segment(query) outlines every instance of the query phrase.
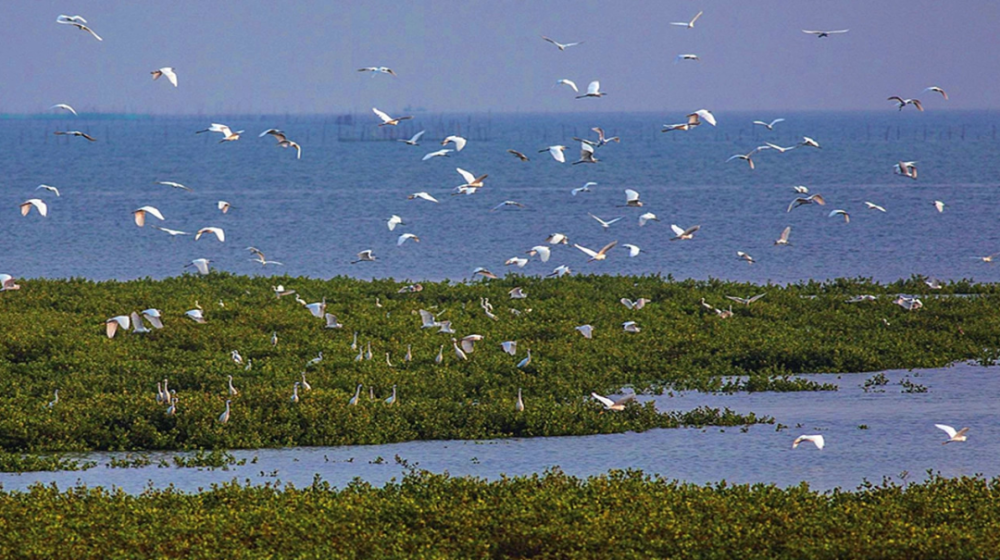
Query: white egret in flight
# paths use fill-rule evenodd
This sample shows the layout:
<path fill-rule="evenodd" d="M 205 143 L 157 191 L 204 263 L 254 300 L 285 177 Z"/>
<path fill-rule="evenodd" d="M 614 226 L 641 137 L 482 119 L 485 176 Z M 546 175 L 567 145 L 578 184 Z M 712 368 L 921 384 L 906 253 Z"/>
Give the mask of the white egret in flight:
<path fill-rule="evenodd" d="M 828 37 L 832 35 L 848 33 L 849 29 L 843 29 L 841 30 L 830 30 L 826 31 L 818 30 L 802 30 L 803 33 L 808 34 L 814 35 L 818 38 Z"/>
<path fill-rule="evenodd" d="M 931 86 L 926 88 L 922 91 L 930 91 L 938 93 L 946 100 L 949 100 L 948 95 L 942 88 L 935 86 Z"/>
<path fill-rule="evenodd" d="M 613 400 L 607 397 L 598 394 L 594 392 L 592 392 L 591 396 L 602 404 L 606 410 L 617 411 L 621 411 L 625 409 L 628 403 L 636 399 L 634 394 L 627 395 L 617 400 Z"/>
<path fill-rule="evenodd" d="M 794 449 L 798 447 L 801 443 L 806 441 L 811 442 L 819 449 L 823 449 L 825 446 L 825 438 L 821 435 L 801 435 L 793 441 L 792 448 Z"/>
<path fill-rule="evenodd" d="M 373 107 L 372 110 L 383 122 L 378 125 L 379 127 L 386 126 L 396 126 L 401 121 L 405 120 L 409 120 L 413 118 L 412 116 L 406 116 L 395 118 L 390 117 L 388 114 Z"/>
<path fill-rule="evenodd" d="M 850 216 L 848 212 L 842 209 L 836 209 L 831 211 L 828 215 L 828 217 L 843 216 L 845 223 L 850 223 Z"/>
<path fill-rule="evenodd" d="M 922 104 L 919 99 L 902 98 L 898 96 L 892 96 L 887 98 L 887 100 L 894 101 L 896 102 L 900 111 L 907 105 L 912 105 L 920 112 L 924 111 Z"/>
<path fill-rule="evenodd" d="M 231 401 L 227 399 L 226 404 L 226 408 L 224 412 L 218 417 L 218 421 L 223 424 L 227 424 L 230 418 L 231 408 L 230 410 Z"/>
<path fill-rule="evenodd" d="M 622 219 L 622 217 L 620 217 L 609 220 L 606 221 L 588 212 L 588 216 L 589 216 L 599 222 L 602 227 L 607 231 L 611 225 Z"/>
<path fill-rule="evenodd" d="M 675 235 L 674 237 L 670 238 L 670 241 L 681 240 L 688 240 L 693 239 L 694 234 L 700 229 L 700 225 L 692 226 L 686 229 L 683 229 L 675 224 L 671 224 L 671 228 Z"/>
<path fill-rule="evenodd" d="M 753 125 L 763 126 L 769 131 L 773 130 L 774 125 L 781 122 L 783 122 L 786 120 L 783 118 L 778 118 L 773 120 L 769 123 L 763 121 L 757 120 L 753 121 Z"/>
<path fill-rule="evenodd" d="M 577 99 L 589 97 L 593 97 L 597 98 L 602 97 L 606 95 L 606 93 L 600 91 L 600 82 L 596 80 L 588 83 L 587 93 L 582 95 L 576 96 Z"/>
<path fill-rule="evenodd" d="M 593 329 L 592 325 L 587 324 L 579 326 L 573 328 L 582 334 L 582 336 L 587 339 L 592 339 L 593 333 Z"/>
<path fill-rule="evenodd" d="M 223 229 L 218 227 L 205 227 L 198 230 L 195 236 L 195 241 L 199 240 L 202 235 L 210 233 L 215 235 L 219 242 L 225 242 L 225 234 Z"/>
<path fill-rule="evenodd" d="M 642 251 L 640 247 L 636 245 L 632 244 L 622 244 L 629 252 L 629 257 L 632 258 L 637 257 Z"/>
<path fill-rule="evenodd" d="M 86 20 L 79 16 L 69 16 L 61 15 L 57 18 L 56 23 L 69 25 L 73 25 L 80 30 L 88 32 L 98 41 L 103 41 L 103 39 L 85 24 Z"/>
<path fill-rule="evenodd" d="M 789 237 L 791 229 L 791 226 L 787 226 L 781 233 L 778 239 L 774 240 L 774 245 L 789 245 Z"/>
<path fill-rule="evenodd" d="M 235 141 L 239 139 L 244 130 L 233 132 L 227 125 L 216 123 L 212 123 L 208 129 L 201 130 L 195 132 L 198 134 L 206 132 L 212 132 L 221 133 L 223 136 L 219 143 Z"/>
<path fill-rule="evenodd" d="M 512 149 L 508 149 L 507 152 L 508 153 L 512 154 L 517 157 L 520 161 L 524 162 L 529 160 L 528 156 L 527 156 L 521 152 Z"/>
<path fill-rule="evenodd" d="M 156 208 L 152 206 L 144 206 L 132 212 L 136 225 L 142 228 L 145 224 L 147 214 L 154 217 L 162 221 L 164 218 L 160 211 Z"/>
<path fill-rule="evenodd" d="M 952 426 L 941 424 L 935 424 L 936 427 L 946 432 L 949 437 L 950 438 L 942 443 L 945 444 L 955 442 L 963 442 L 967 440 L 967 433 L 970 428 L 965 427 L 957 431 Z"/>
<path fill-rule="evenodd" d="M 579 45 L 583 43 L 582 41 L 578 42 L 564 43 L 560 43 L 550 38 L 545 36 L 541 36 L 542 39 L 556 46 L 560 51 L 564 51 L 565 49 L 570 47 Z"/>
<path fill-rule="evenodd" d="M 460 136 L 454 135 L 450 135 L 445 138 L 441 143 L 442 147 L 450 143 L 455 143 L 455 152 L 461 152 L 467 144 L 467 139 Z"/>
<path fill-rule="evenodd" d="M 585 183 L 582 187 L 578 187 L 571 190 L 571 195 L 574 196 L 581 192 L 591 192 L 590 186 L 596 186 L 598 183 L 590 181 Z"/>
<path fill-rule="evenodd" d="M 572 80 L 566 79 L 561 79 L 556 82 L 557 85 L 565 85 L 573 89 L 575 93 L 579 93 L 579 90 L 576 84 Z"/>
<path fill-rule="evenodd" d="M 568 147 L 561 145 L 555 145 L 539 150 L 539 153 L 547 152 L 551 155 L 553 159 L 560 163 L 565 163 L 565 158 L 564 151 Z"/>
<path fill-rule="evenodd" d="M 35 198 L 31 198 L 20 204 L 19 206 L 22 216 L 27 216 L 31 209 L 34 208 L 41 216 L 46 217 L 48 209 L 46 203 L 40 199 Z"/>
<path fill-rule="evenodd" d="M 432 196 L 426 192 L 421 192 L 417 192 L 407 196 L 408 200 L 421 199 L 436 203 L 440 202 Z"/>
<path fill-rule="evenodd" d="M 362 251 L 357 254 L 357 259 L 351 262 L 351 264 L 355 264 L 359 262 L 373 262 L 377 259 L 373 254 L 373 250 L 370 249 Z"/>
<path fill-rule="evenodd" d="M 700 18 L 704 11 L 699 11 L 690 21 L 686 22 L 670 22 L 670 25 L 682 27 L 690 29 L 694 27 L 696 21 Z"/>
<path fill-rule="evenodd" d="M 599 261 L 606 260 L 608 251 L 617 245 L 617 240 L 609 243 L 597 251 L 594 251 L 578 244 L 574 244 L 575 247 L 586 254 L 590 257 L 587 262 Z"/>
<path fill-rule="evenodd" d="M 151 74 L 154 81 L 161 77 L 165 77 L 174 87 L 178 87 L 178 79 L 173 67 L 164 67 L 157 70 L 152 71 Z"/>
<path fill-rule="evenodd" d="M 61 135 L 81 137 L 93 142 L 97 140 L 86 133 L 80 131 L 72 130 L 70 131 L 55 131 L 54 134 L 57 135 Z"/>
<path fill-rule="evenodd" d="M 413 146 L 418 146 L 418 143 L 421 137 L 425 134 L 426 130 L 421 130 L 415 134 L 409 139 L 397 139 L 397 141 L 402 142 L 408 145 Z"/>
<path fill-rule="evenodd" d="M 120 315 L 107 319 L 105 322 L 106 330 L 106 334 L 109 339 L 113 338 L 119 328 L 125 330 L 129 329 L 131 323 L 130 316 L 126 315 Z"/>
<path fill-rule="evenodd" d="M 75 116 L 79 115 L 74 108 L 67 104 L 60 103 L 52 105 L 49 109 L 59 108 L 71 112 Z"/>
<path fill-rule="evenodd" d="M 383 66 L 377 67 L 368 67 L 360 68 L 356 71 L 361 72 L 369 72 L 373 78 L 378 74 L 387 74 L 392 76 L 397 77 L 396 73 L 390 68 Z"/>
<path fill-rule="evenodd" d="M 450 157 L 449 154 L 455 150 L 449 149 L 442 149 L 436 151 L 425 154 L 422 158 L 422 161 L 426 161 L 433 158 L 438 157 Z"/>
<path fill-rule="evenodd" d="M 209 263 L 212 262 L 208 259 L 203 258 L 199 258 L 193 260 L 189 263 L 184 266 L 186 267 L 195 267 L 199 274 L 203 275 L 207 275 L 209 272 Z"/>
<path fill-rule="evenodd" d="M 297 155 L 297 159 L 301 159 L 301 146 L 295 142 L 288 139 L 284 133 L 277 129 L 271 128 L 263 132 L 258 136 L 261 137 L 268 135 L 272 135 L 277 141 L 277 146 L 284 148 L 295 148 Z"/>

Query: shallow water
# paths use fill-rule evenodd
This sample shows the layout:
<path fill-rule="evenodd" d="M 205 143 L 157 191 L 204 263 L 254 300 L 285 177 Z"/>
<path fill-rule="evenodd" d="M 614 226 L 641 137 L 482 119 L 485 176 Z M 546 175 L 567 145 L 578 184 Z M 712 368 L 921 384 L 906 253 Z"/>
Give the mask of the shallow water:
<path fill-rule="evenodd" d="M 233 480 L 255 484 L 282 482 L 305 487 L 317 476 L 341 488 L 356 477 L 377 485 L 402 476 L 405 469 L 393 460 L 397 456 L 424 470 L 496 479 L 501 475 L 526 475 L 557 467 L 574 476 L 600 475 L 611 469 L 633 468 L 688 482 L 773 483 L 784 487 L 806 482 L 814 489 L 855 488 L 866 479 L 873 482 L 907 473 L 910 480 L 923 480 L 928 469 L 949 477 L 980 474 L 991 477 L 1000 475 L 1000 428 L 996 424 L 995 396 L 1000 392 L 1000 368 L 958 364 L 949 368 L 884 372 L 891 382 L 880 392 L 865 393 L 861 387 L 873 374 L 817 375 L 804 377 L 839 385 L 840 391 L 718 395 L 690 393 L 654 397 L 659 409 L 689 409 L 702 405 L 772 416 L 789 428 L 778 431 L 775 425 L 756 425 L 749 428 L 661 429 L 640 433 L 571 437 L 473 441 L 431 441 L 372 446 L 272 449 L 232 452 L 238 458 L 248 458 L 247 464 L 223 469 L 157 468 L 155 463 L 161 456 L 169 461 L 172 454 L 150 454 L 155 466 L 136 469 L 112 469 L 105 466 L 111 455 L 123 458 L 124 454 L 92 454 L 85 457 L 100 464 L 89 471 L 0 474 L 0 483 L 5 490 L 21 490 L 34 483 L 119 487 L 129 492 L 170 485 L 188 492 Z M 970 428 L 968 442 L 942 445 L 947 436 L 934 423 Z M 800 434 L 823 434 L 827 445 L 822 451 L 807 443 L 793 450 L 790 443 Z M 903 393 L 899 383 L 903 378 L 927 387 L 927 393 Z"/>
<path fill-rule="evenodd" d="M 749 125 L 762 115 L 718 113 L 719 127 L 661 134 L 660 124 L 682 120 L 684 115 L 626 114 L 418 116 L 396 130 L 378 129 L 372 114 L 356 115 L 350 125 L 331 117 L 238 116 L 129 118 L 53 116 L 0 120 L 0 178 L 0 272 L 20 277 L 84 277 L 97 280 L 176 276 L 192 258 L 211 258 L 215 268 L 241 274 L 284 274 L 325 278 L 340 275 L 422 280 L 467 278 L 478 265 L 502 274 L 505 259 L 521 255 L 555 231 L 568 234 L 572 242 L 596 249 L 613 240 L 639 245 L 646 251 L 632 260 L 619 246 L 605 262 L 592 263 L 571 245 L 555 247 L 550 263 L 532 262 L 519 272 L 541 276 L 566 263 L 577 273 L 670 274 L 677 278 L 788 282 L 862 276 L 886 282 L 919 274 L 947 279 L 997 280 L 1000 269 L 972 258 L 1000 251 L 1000 228 L 996 228 L 995 191 L 1000 165 L 996 112 L 912 111 L 792 114 L 771 133 Z M 537 150 L 551 144 L 568 145 L 567 160 L 576 161 L 579 145 L 572 136 L 592 137 L 591 126 L 602 126 L 623 141 L 598 149 L 598 165 L 559 164 Z M 204 226 L 223 227 L 228 240 L 179 238 L 132 224 L 131 211 L 146 204 L 158 207 L 167 220 L 149 222 L 191 233 Z M 756 171 L 727 157 L 770 141 L 789 147 L 804 136 L 816 138 L 824 148 L 758 153 Z M 212 134 L 193 134 L 214 119 L 248 131 L 240 141 L 219 145 Z M 463 152 L 422 162 L 422 155 L 440 148 L 439 139 L 458 131 L 471 139 Z M 462 183 L 455 167 L 490 176 L 476 196 L 450 196 L 451 188 Z M 277 126 L 303 146 L 302 160 L 256 133 Z M 795 185 L 805 185 L 829 202 L 786 212 Z M 18 204 L 38 195 L 50 204 L 50 217 L 18 215 Z M 670 224 L 703 226 L 692 241 L 669 243 Z M 346 141 L 351 139 L 405 137 L 425 127 L 428 131 L 418 148 L 393 141 Z M 892 175 L 898 160 L 918 160 L 918 181 Z M 249 244 L 285 265 L 262 267 L 249 261 Z M 640 192 L 644 208 L 622 208 L 626 187 Z M 99 141 L 52 136 L 53 130 L 87 130 Z M 350 265 L 356 253 L 373 248 L 379 261 Z M 606 218 L 624 217 L 605 233 L 587 212 Z M 406 200 L 415 191 L 429 191 L 441 204 Z M 193 194 L 157 185 L 154 181 L 176 181 L 194 188 Z M 790 224 L 791 246 L 775 247 L 772 241 Z M 599 182 L 592 192 L 572 197 L 569 191 L 587 181 Z M 418 234 L 422 242 L 395 246 L 401 232 Z M 385 220 L 398 213 L 407 224 L 390 233 Z M 520 201 L 526 208 L 489 211 L 504 200 Z M 638 227 L 638 215 L 653 211 L 661 221 Z M 836 207 L 851 212 L 851 223 L 826 215 Z M 532 161 L 522 163 L 505 152 L 512 147 L 528 154 Z M 41 182 L 59 187 L 62 197 L 34 189 Z M 886 214 L 864 209 L 864 200 L 886 206 Z M 758 261 L 751 267 L 736 257 L 740 249 Z M 224 216 L 215 207 L 219 199 L 233 204 Z M 933 210 L 934 199 L 947 203 L 943 214 Z"/>

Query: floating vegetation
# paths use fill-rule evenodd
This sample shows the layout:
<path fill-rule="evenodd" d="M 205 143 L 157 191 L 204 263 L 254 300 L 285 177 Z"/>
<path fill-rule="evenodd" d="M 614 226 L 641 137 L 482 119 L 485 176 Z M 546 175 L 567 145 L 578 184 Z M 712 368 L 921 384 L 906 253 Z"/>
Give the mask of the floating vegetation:
<path fill-rule="evenodd" d="M 199 450 L 193 454 L 188 456 L 177 455 L 173 457 L 173 462 L 177 467 L 186 468 L 208 468 L 212 470 L 219 468 L 225 471 L 231 466 L 244 466 L 247 462 L 246 458 L 237 460 L 235 456 L 228 452 L 223 450 L 214 450 L 206 452 L 205 450 Z"/>
<path fill-rule="evenodd" d="M 42 471 L 74 471 L 87 470 L 94 467 L 98 464 L 93 461 L 82 461 L 68 458 L 57 455 L 44 455 L 13 453 L 0 450 L 0 472 L 12 472 L 16 473 Z"/>
<path fill-rule="evenodd" d="M 774 420 L 731 409 L 658 410 L 646 396 L 673 391 L 757 391 L 834 390 L 834 385 L 797 377 L 804 373 L 876 372 L 886 369 L 940 367 L 959 360 L 992 361 L 1000 344 L 1000 288 L 993 284 L 951 283 L 931 294 L 920 277 L 885 285 L 861 279 L 765 286 L 719 281 L 677 281 L 657 276 L 578 276 L 555 279 L 515 276 L 473 283 L 423 282 L 421 291 L 399 292 L 413 281 L 245 277 L 215 272 L 206 276 L 188 275 L 154 281 L 21 280 L 21 290 L 0 293 L 0 449 L 20 453 L 221 449 L 390 443 L 413 440 L 466 439 L 600 434 L 694 425 L 742 426 Z M 112 340 L 105 335 L 105 320 L 149 307 L 160 310 L 164 327 L 136 335 L 122 328 Z M 729 294 L 767 293 L 753 305 L 736 307 L 724 321 L 699 302 L 721 307 Z M 589 394 L 616 395 L 633 391 L 640 397 L 621 412 L 606 412 Z M 925 307 L 912 313 L 890 302 L 897 292 L 921 295 Z M 482 335 L 464 361 L 452 349 L 451 336 Z M 344 328 L 332 328 L 301 305 L 295 295 L 325 308 Z M 456 334 L 421 328 L 420 309 L 452 324 Z M 167 379 L 175 407 L 157 398 L 157 384 Z M 198 301 L 203 308 L 204 325 L 184 316 Z M 627 309 L 619 299 L 649 299 L 642 309 Z M 844 303 L 857 293 L 881 296 L 863 304 Z M 594 326 L 593 339 L 585 339 L 574 327 L 585 322 Z M 308 379 L 309 390 L 302 386 L 297 404 L 290 401 L 294 383 Z M 517 341 L 516 355 L 507 355 L 499 346 L 502 341 Z M 636 320 L 642 332 L 624 333 L 621 324 Z M 519 286 L 527 298 L 512 300 L 507 293 Z M 276 298 L 273 284 L 296 293 Z M 219 421 L 229 399 L 232 408 L 226 422 Z M 530 367 L 516 367 L 531 349 Z M 514 408 L 519 388 L 526 409 Z M 868 389 L 883 389 L 881 373 Z M 397 398 L 387 405 L 395 385 Z"/>
<path fill-rule="evenodd" d="M 543 474 L 490 481 L 412 471 L 380 488 L 357 479 L 340 490 L 317 478 L 309 487 L 242 485 L 235 481 L 192 494 L 150 487 L 138 496 L 121 491 L 78 487 L 61 491 L 54 486 L 36 485 L 23 492 L 0 492 L 0 547 L 23 557 L 47 558 L 126 557 L 245 558 L 295 557 L 518 558 L 852 558 L 990 558 L 1000 547 L 1000 506 L 994 496 L 1000 491 L 1000 480 L 965 477 L 950 479 L 930 474 L 924 482 L 910 482 L 907 473 L 849 491 L 815 492 L 806 483 L 784 489 L 768 484 L 734 485 L 723 482 L 703 486 L 673 481 L 628 470 L 580 480 L 554 469 Z"/>

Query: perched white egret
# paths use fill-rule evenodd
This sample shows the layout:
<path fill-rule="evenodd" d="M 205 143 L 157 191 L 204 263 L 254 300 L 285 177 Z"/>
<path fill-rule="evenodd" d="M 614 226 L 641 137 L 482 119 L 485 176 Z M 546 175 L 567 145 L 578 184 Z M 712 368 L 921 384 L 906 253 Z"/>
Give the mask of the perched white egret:
<path fill-rule="evenodd" d="M 407 347 L 407 351 L 404 356 L 403 360 L 406 362 L 411 362 L 412 360 L 412 345 L 408 343 Z"/>
<path fill-rule="evenodd" d="M 694 27 L 695 23 L 702 15 L 704 11 L 699 11 L 690 21 L 686 22 L 670 22 L 670 25 L 682 27 L 690 29 Z"/>
<path fill-rule="evenodd" d="M 949 437 L 950 438 L 942 443 L 945 444 L 955 442 L 963 442 L 967 440 L 967 433 L 970 428 L 965 427 L 957 431 L 952 426 L 941 424 L 935 424 L 936 427 L 946 432 Z"/>
<path fill-rule="evenodd" d="M 831 35 L 842 34 L 847 33 L 850 29 L 844 29 L 840 30 L 829 30 L 825 31 L 821 30 L 802 30 L 803 33 L 808 34 L 814 35 L 818 38 L 828 37 Z"/>
<path fill-rule="evenodd" d="M 785 212 L 791 212 L 791 210 L 799 206 L 811 204 L 825 205 L 826 203 L 821 194 L 816 193 L 806 197 L 797 197 L 790 203 Z"/>
<path fill-rule="evenodd" d="M 212 123 L 208 129 L 196 131 L 197 134 L 208 132 L 222 133 L 223 137 L 219 142 L 219 143 L 235 141 L 239 139 L 244 130 L 233 132 L 229 126 L 218 123 Z"/>
<path fill-rule="evenodd" d="M 31 198 L 20 204 L 19 206 L 22 216 L 27 216 L 31 209 L 35 208 L 38 213 L 43 217 L 47 217 L 48 208 L 46 203 L 40 199 L 35 198 Z"/>
<path fill-rule="evenodd" d="M 412 116 L 406 116 L 395 118 L 390 116 L 384 112 L 377 109 L 378 108 L 372 108 L 373 113 L 379 117 L 383 121 L 378 125 L 379 127 L 386 126 L 396 126 L 401 121 L 405 120 L 409 120 L 413 118 Z"/>
<path fill-rule="evenodd" d="M 420 238 L 414 234 L 410 233 L 402 233 L 397 239 L 397 246 L 402 246 L 406 241 L 411 239 L 415 242 L 420 243 Z"/>
<path fill-rule="evenodd" d="M 579 45 L 583 43 L 582 41 L 576 42 L 564 43 L 560 43 L 550 38 L 545 36 L 541 36 L 542 39 L 556 46 L 560 51 L 564 51 L 565 49 L 570 47 Z"/>
<path fill-rule="evenodd" d="M 238 365 L 243 365 L 244 361 L 241 355 L 238 350 L 232 350 L 231 353 L 231 359 Z"/>
<path fill-rule="evenodd" d="M 543 245 L 539 245 L 531 248 L 527 253 L 528 255 L 533 256 L 538 256 L 541 262 L 548 262 L 550 258 L 551 254 L 551 249 L 548 247 Z"/>
<path fill-rule="evenodd" d="M 300 386 L 300 382 L 295 382 L 293 386 L 293 393 L 290 399 L 291 403 L 295 404 L 299 402 L 298 390 Z"/>
<path fill-rule="evenodd" d="M 629 402 L 633 401 L 636 398 L 634 394 L 627 395 L 617 400 L 613 400 L 607 397 L 600 395 L 594 392 L 590 395 L 604 406 L 605 410 L 618 411 L 624 410 Z"/>
<path fill-rule="evenodd" d="M 458 359 L 464 361 L 469 359 L 463 349 L 459 347 L 457 340 L 453 338 L 452 340 L 453 344 L 453 348 Z"/>
<path fill-rule="evenodd" d="M 606 93 L 600 91 L 600 82 L 596 80 L 588 83 L 587 93 L 582 95 L 576 96 L 577 99 L 591 97 L 597 98 L 602 97 L 606 95 Z"/>
<path fill-rule="evenodd" d="M 395 383 L 392 387 L 392 392 L 391 396 L 384 401 L 386 405 L 392 405 L 396 404 L 397 400 L 397 393 L 396 386 Z"/>
<path fill-rule="evenodd" d="M 646 298 L 639 298 L 633 301 L 626 298 L 621 298 L 619 301 L 627 308 L 633 310 L 641 310 L 646 304 L 651 303 L 651 300 Z"/>
<path fill-rule="evenodd" d="M 130 316 L 126 315 L 120 315 L 109 318 L 105 322 L 106 330 L 106 334 L 109 339 L 114 337 L 119 328 L 125 330 L 129 329 L 131 322 Z"/>
<path fill-rule="evenodd" d="M 744 305 L 748 306 L 762 298 L 767 294 L 761 293 L 750 297 L 744 298 L 737 296 L 724 296 L 728 299 Z"/>
<path fill-rule="evenodd" d="M 517 398 L 515 405 L 515 410 L 518 412 L 523 412 L 525 407 L 522 397 L 522 390 L 519 386 Z"/>
<path fill-rule="evenodd" d="M 942 88 L 935 86 L 931 86 L 924 89 L 923 91 L 929 91 L 933 92 L 938 93 L 947 101 L 949 99 L 947 94 Z"/>
<path fill-rule="evenodd" d="M 174 68 L 170 67 L 164 67 L 157 70 L 151 71 L 152 78 L 154 81 L 161 77 L 165 77 L 174 87 L 178 87 L 178 80 Z"/>
<path fill-rule="evenodd" d="M 175 415 L 177 410 L 177 406 L 178 398 L 176 397 L 170 397 L 170 405 L 167 409 L 165 413 L 166 415 L 171 416 Z"/>
<path fill-rule="evenodd" d="M 421 130 L 408 139 L 397 139 L 397 141 L 402 142 L 408 145 L 413 146 L 418 146 L 420 138 L 425 134 L 426 130 Z"/>
<path fill-rule="evenodd" d="M 609 220 L 606 221 L 588 212 L 588 216 L 599 222 L 602 227 L 607 231 L 611 225 L 617 222 L 623 218 L 620 217 Z"/>
<path fill-rule="evenodd" d="M 864 203 L 868 209 L 875 210 L 885 213 L 886 209 L 885 208 L 881 206 L 868 201 L 865 201 Z"/>
<path fill-rule="evenodd" d="M 578 187 L 571 190 L 571 195 L 574 196 L 582 192 L 591 192 L 590 186 L 596 186 L 598 183 L 590 181 L 585 183 L 582 187 Z"/>
<path fill-rule="evenodd" d="M 553 145 L 539 150 L 539 153 L 543 153 L 548 152 L 552 157 L 556 161 L 560 163 L 565 163 L 565 158 L 564 151 L 568 148 L 563 145 Z"/>
<path fill-rule="evenodd" d="M 587 262 L 600 261 L 606 260 L 608 251 L 617 245 L 617 240 L 609 243 L 597 251 L 594 251 L 578 244 L 574 244 L 574 247 L 588 255 L 590 257 Z"/>
<path fill-rule="evenodd" d="M 351 350 L 356 350 L 357 348 L 358 336 L 358 332 L 354 330 L 352 342 L 350 346 Z"/>
<path fill-rule="evenodd" d="M 71 130 L 69 131 L 55 131 L 53 135 L 82 137 L 91 142 L 95 142 L 97 140 L 88 134 L 81 131 Z"/>
<path fill-rule="evenodd" d="M 185 268 L 189 267 L 193 267 L 197 270 L 199 274 L 204 275 L 209 274 L 209 263 L 213 262 L 208 259 L 203 258 L 199 258 L 193 260 L 189 263 L 185 265 Z"/>
<path fill-rule="evenodd" d="M 287 138 L 283 131 L 272 128 L 266 130 L 259 135 L 260 138 L 266 135 L 272 135 L 277 141 L 277 146 L 284 148 L 295 148 L 297 155 L 297 159 L 301 159 L 302 148 L 299 144 Z"/>
<path fill-rule="evenodd" d="M 394 76 L 392 77 L 397 77 L 396 73 L 390 68 L 383 66 L 377 67 L 367 67 L 361 68 L 356 71 L 361 72 L 369 72 L 373 78 L 379 74 L 386 74 Z"/>
<path fill-rule="evenodd" d="M 306 367 L 314 366 L 318 364 L 323 361 L 323 352 L 319 351 L 316 357 L 312 358 L 306 363 Z"/>
<path fill-rule="evenodd" d="M 435 364 L 439 364 L 442 363 L 443 359 L 443 351 L 444 345 L 441 345 L 437 354 L 434 360 Z"/>
<path fill-rule="evenodd" d="M 770 123 L 759 120 L 753 121 L 752 125 L 762 126 L 766 128 L 767 130 L 772 131 L 775 124 L 786 121 L 784 118 L 778 118 L 771 121 Z"/>
<path fill-rule="evenodd" d="M 843 216 L 844 222 L 849 224 L 850 220 L 850 216 L 848 212 L 842 209 L 833 209 L 828 215 L 828 217 Z"/>
<path fill-rule="evenodd" d="M 589 324 L 574 327 L 576 331 L 580 332 L 583 337 L 587 339 L 592 339 L 593 333 L 593 326 Z"/>
<path fill-rule="evenodd" d="M 210 233 L 215 235 L 219 242 L 225 242 L 225 234 L 223 229 L 218 227 L 205 227 L 198 230 L 195 236 L 195 240 L 198 240 L 204 234 Z"/>
<path fill-rule="evenodd" d="M 440 202 L 432 196 L 426 192 L 417 192 L 407 196 L 408 200 L 421 199 L 435 203 Z"/>
<path fill-rule="evenodd" d="M 230 415 L 231 411 L 230 407 L 231 401 L 227 399 L 226 404 L 226 408 L 224 412 L 218 417 L 218 421 L 223 424 L 229 423 Z"/>
<path fill-rule="evenodd" d="M 579 89 L 574 81 L 567 79 L 560 79 L 555 83 L 558 85 L 565 85 L 571 88 L 575 93 L 579 93 Z"/>
<path fill-rule="evenodd" d="M 936 200 L 932 202 L 932 204 L 939 213 L 943 213 L 943 211 L 945 207 L 945 203 L 941 201 L 937 200 Z"/>
<path fill-rule="evenodd" d="M 692 226 L 686 229 L 681 228 L 675 224 L 671 224 L 671 229 L 675 234 L 675 236 L 670 238 L 670 241 L 681 240 L 688 240 L 693 239 L 694 234 L 700 229 L 700 225 Z"/>
<path fill-rule="evenodd" d="M 358 404 L 360 396 L 360 392 L 362 388 L 362 384 L 358 384 L 356 388 L 356 392 L 350 399 L 348 403 L 349 406 L 355 406 Z"/>
<path fill-rule="evenodd" d="M 59 403 L 59 390 L 55 388 L 54 392 L 54 396 L 53 400 L 47 403 L 46 407 L 50 409 L 55 407 L 54 406 Z"/>
<path fill-rule="evenodd" d="M 516 367 L 519 369 L 523 369 L 529 365 L 530 365 L 532 357 L 531 356 L 531 350 L 528 348 L 526 357 L 521 360 Z"/>
<path fill-rule="evenodd" d="M 79 16 L 69 16 L 61 15 L 57 18 L 56 23 L 61 24 L 71 25 L 82 31 L 88 32 L 91 35 L 98 41 L 103 41 L 103 39 L 85 24 L 86 20 Z"/>
<path fill-rule="evenodd" d="M 622 325 L 624 331 L 628 333 L 639 333 L 641 330 L 635 321 L 625 321 Z"/>
<path fill-rule="evenodd" d="M 794 449 L 798 447 L 800 443 L 807 441 L 813 443 L 819 449 L 823 449 L 825 445 L 825 438 L 821 435 L 801 435 L 793 441 L 792 448 Z"/>
<path fill-rule="evenodd" d="M 369 249 L 359 252 L 357 255 L 357 259 L 351 262 L 351 264 L 355 264 L 359 262 L 375 262 L 376 258 L 373 253 L 373 250 Z"/>
<path fill-rule="evenodd" d="M 48 109 L 53 109 L 57 108 L 65 110 L 71 112 L 75 116 L 79 115 L 74 108 L 67 104 L 60 103 L 53 105 Z"/>
<path fill-rule="evenodd" d="M 919 99 L 903 98 L 899 96 L 892 96 L 887 98 L 887 100 L 896 102 L 900 111 L 907 105 L 913 105 L 918 111 L 923 112 L 924 110 L 921 102 Z"/>

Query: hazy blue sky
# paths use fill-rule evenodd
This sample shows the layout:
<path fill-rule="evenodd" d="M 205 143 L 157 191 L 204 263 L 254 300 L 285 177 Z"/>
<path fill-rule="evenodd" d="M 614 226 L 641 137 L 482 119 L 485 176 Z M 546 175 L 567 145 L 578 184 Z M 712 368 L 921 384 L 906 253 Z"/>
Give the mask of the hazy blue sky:
<path fill-rule="evenodd" d="M 374 105 L 393 113 L 408 105 L 435 111 L 686 111 L 703 107 L 724 110 L 883 109 L 888 95 L 932 97 L 920 90 L 932 84 L 948 89 L 952 101 L 934 103 L 935 109 L 996 108 L 1000 103 L 1000 2 L 992 0 L 933 1 L 927 0 L 693 0 L 544 0 L 188 1 L 10 1 L 0 7 L 4 55 L 0 60 L 0 113 L 42 112 L 53 103 L 66 102 L 83 111 L 123 111 L 143 113 L 333 113 L 368 110 Z M 580 86 L 599 78 L 607 98 L 574 100 L 571 90 L 553 85 L 558 78 L 570 78 Z M 58 14 L 81 14 L 105 40 L 99 43 L 83 31 L 54 23 Z M 150 79 L 150 71 L 162 66 L 176 67 L 181 87 Z M 392 67 L 400 77 L 362 75 L 354 70 L 366 65 Z M 801 29 L 851 29 L 846 35 L 818 39 L 801 33 Z M 585 41 L 563 53 L 539 38 L 544 34 L 563 42 Z M 701 9 L 705 12 L 693 29 L 671 27 L 667 22 L 688 20 Z M 697 53 L 702 62 L 673 63 L 679 53 Z"/>

